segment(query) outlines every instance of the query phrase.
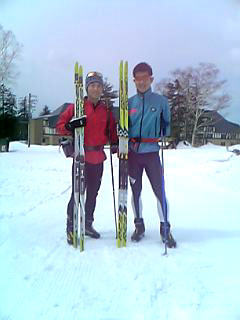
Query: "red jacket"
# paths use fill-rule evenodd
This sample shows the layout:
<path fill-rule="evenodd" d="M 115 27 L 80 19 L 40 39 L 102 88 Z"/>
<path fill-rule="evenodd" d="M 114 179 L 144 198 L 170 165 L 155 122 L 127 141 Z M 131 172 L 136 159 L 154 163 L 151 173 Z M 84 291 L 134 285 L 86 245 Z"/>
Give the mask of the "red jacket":
<path fill-rule="evenodd" d="M 84 112 L 87 117 L 86 125 L 84 129 L 84 146 L 97 146 L 104 145 L 108 142 L 109 138 L 107 134 L 108 113 L 107 108 L 103 101 L 99 101 L 97 105 L 94 110 L 92 102 L 85 97 L 84 104 Z M 59 118 L 56 126 L 57 132 L 61 135 L 71 135 L 71 132 L 66 129 L 65 126 L 72 118 L 74 115 L 74 104 L 69 104 L 65 111 L 61 114 Z M 96 164 L 103 162 L 107 158 L 103 150 L 95 151 L 89 151 L 85 150 L 85 161 L 89 163 Z M 111 144 L 117 143 L 118 139 L 117 135 L 116 124 L 114 117 L 111 111 L 109 113 L 109 118 L 110 140 Z"/>

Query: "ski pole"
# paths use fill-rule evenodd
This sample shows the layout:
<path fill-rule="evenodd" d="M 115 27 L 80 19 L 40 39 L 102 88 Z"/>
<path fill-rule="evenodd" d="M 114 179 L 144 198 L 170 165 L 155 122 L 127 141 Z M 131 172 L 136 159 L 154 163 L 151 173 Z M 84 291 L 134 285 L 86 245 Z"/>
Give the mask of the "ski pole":
<path fill-rule="evenodd" d="M 163 135 L 164 137 L 163 130 L 163 116 L 161 112 L 161 125 L 160 129 L 161 143 L 161 153 L 162 171 L 162 202 L 163 206 L 162 208 L 164 220 L 164 229 L 165 247 L 165 251 L 163 255 L 167 255 L 167 206 L 165 190 L 165 186 L 164 171 L 164 166 L 163 147 Z"/>
<path fill-rule="evenodd" d="M 116 208 L 115 193 L 114 180 L 113 167 L 112 156 L 111 145 L 110 147 L 110 157 L 111 169 L 112 185 L 113 196 L 114 212 L 115 224 L 116 236 L 116 240 L 117 238 L 117 227 L 116 212 Z"/>
<path fill-rule="evenodd" d="M 113 196 L 114 214 L 115 224 L 116 240 L 117 238 L 117 227 L 116 210 L 115 192 L 114 180 L 113 165 L 112 156 L 111 145 L 110 128 L 110 110 L 109 103 L 108 99 L 106 99 L 106 103 L 108 116 L 107 122 L 108 120 L 108 134 L 110 149 L 110 161 L 111 169 L 112 187 Z"/>

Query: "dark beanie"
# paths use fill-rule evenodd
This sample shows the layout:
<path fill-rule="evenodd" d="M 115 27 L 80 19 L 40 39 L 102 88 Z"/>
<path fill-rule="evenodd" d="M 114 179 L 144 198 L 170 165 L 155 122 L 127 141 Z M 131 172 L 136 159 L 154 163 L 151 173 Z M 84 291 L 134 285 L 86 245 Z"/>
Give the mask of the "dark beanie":
<path fill-rule="evenodd" d="M 96 82 L 103 86 L 103 81 L 102 74 L 98 72 L 89 72 L 86 77 L 85 84 L 86 91 L 88 90 L 88 86 L 92 83 Z"/>

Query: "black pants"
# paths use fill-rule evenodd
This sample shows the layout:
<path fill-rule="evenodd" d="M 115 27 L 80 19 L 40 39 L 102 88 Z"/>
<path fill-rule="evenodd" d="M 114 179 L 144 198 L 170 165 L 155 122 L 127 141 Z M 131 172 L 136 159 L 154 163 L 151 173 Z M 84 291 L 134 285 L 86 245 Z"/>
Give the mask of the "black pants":
<path fill-rule="evenodd" d="M 167 218 L 167 206 L 165 194 L 165 191 L 163 187 L 162 170 L 159 154 L 158 152 L 144 153 L 140 154 L 140 153 L 129 152 L 128 165 L 128 170 L 131 188 L 133 197 L 132 202 L 134 213 L 136 219 L 142 218 L 141 192 L 142 190 L 142 177 L 144 168 L 154 193 L 157 198 L 158 204 L 158 211 L 160 219 L 163 223 L 165 221 L 162 208 L 165 208 L 166 220 Z"/>
<path fill-rule="evenodd" d="M 85 174 L 86 190 L 85 213 L 85 221 L 91 223 L 94 221 L 94 212 L 96 204 L 96 199 L 100 188 L 103 171 L 103 163 L 95 164 L 85 163 Z M 73 221 L 74 199 L 74 162 L 72 165 L 72 192 L 67 208 L 67 231 L 72 231 L 73 225 Z"/>

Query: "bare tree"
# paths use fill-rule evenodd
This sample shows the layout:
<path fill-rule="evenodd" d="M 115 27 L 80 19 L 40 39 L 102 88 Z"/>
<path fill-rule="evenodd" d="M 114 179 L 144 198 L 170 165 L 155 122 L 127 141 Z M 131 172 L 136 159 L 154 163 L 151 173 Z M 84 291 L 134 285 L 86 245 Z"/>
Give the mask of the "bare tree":
<path fill-rule="evenodd" d="M 195 145 L 195 141 L 197 133 L 201 127 L 211 123 L 211 119 L 206 120 L 208 123 L 201 121 L 202 116 L 206 119 L 205 114 L 207 110 L 211 110 L 220 111 L 225 108 L 229 107 L 230 96 L 222 92 L 222 89 L 227 80 L 218 80 L 219 73 L 219 69 L 213 64 L 200 63 L 199 67 L 194 69 L 192 73 L 191 92 L 191 110 L 193 117 L 194 123 L 192 137 L 192 145 Z"/>
<path fill-rule="evenodd" d="M 157 84 L 156 89 L 162 92 L 165 90 L 166 94 L 170 99 L 170 103 L 172 106 L 172 112 L 176 112 L 181 107 L 184 112 L 182 122 L 182 130 L 187 138 L 189 136 L 188 131 L 191 130 L 191 139 L 192 145 L 195 145 L 196 136 L 200 128 L 209 124 L 212 120 L 206 117 L 206 111 L 212 110 L 219 111 L 229 106 L 230 96 L 224 93 L 223 92 L 223 87 L 226 81 L 224 80 L 218 80 L 219 70 L 214 64 L 204 63 L 200 63 L 197 68 L 189 67 L 185 69 L 176 69 L 175 71 L 171 72 L 172 78 L 169 79 Z M 177 99 L 170 94 L 174 91 L 181 95 L 181 103 L 173 103 Z M 169 90 L 170 84 L 172 85 L 171 92 Z M 208 123 L 206 123 L 206 119 L 207 119 Z"/>
<path fill-rule="evenodd" d="M 13 82 L 14 78 L 18 75 L 15 64 L 16 60 L 19 58 L 22 46 L 18 43 L 12 31 L 5 31 L 1 25 L 0 26 L 0 83 L 4 83 L 5 84 Z"/>

